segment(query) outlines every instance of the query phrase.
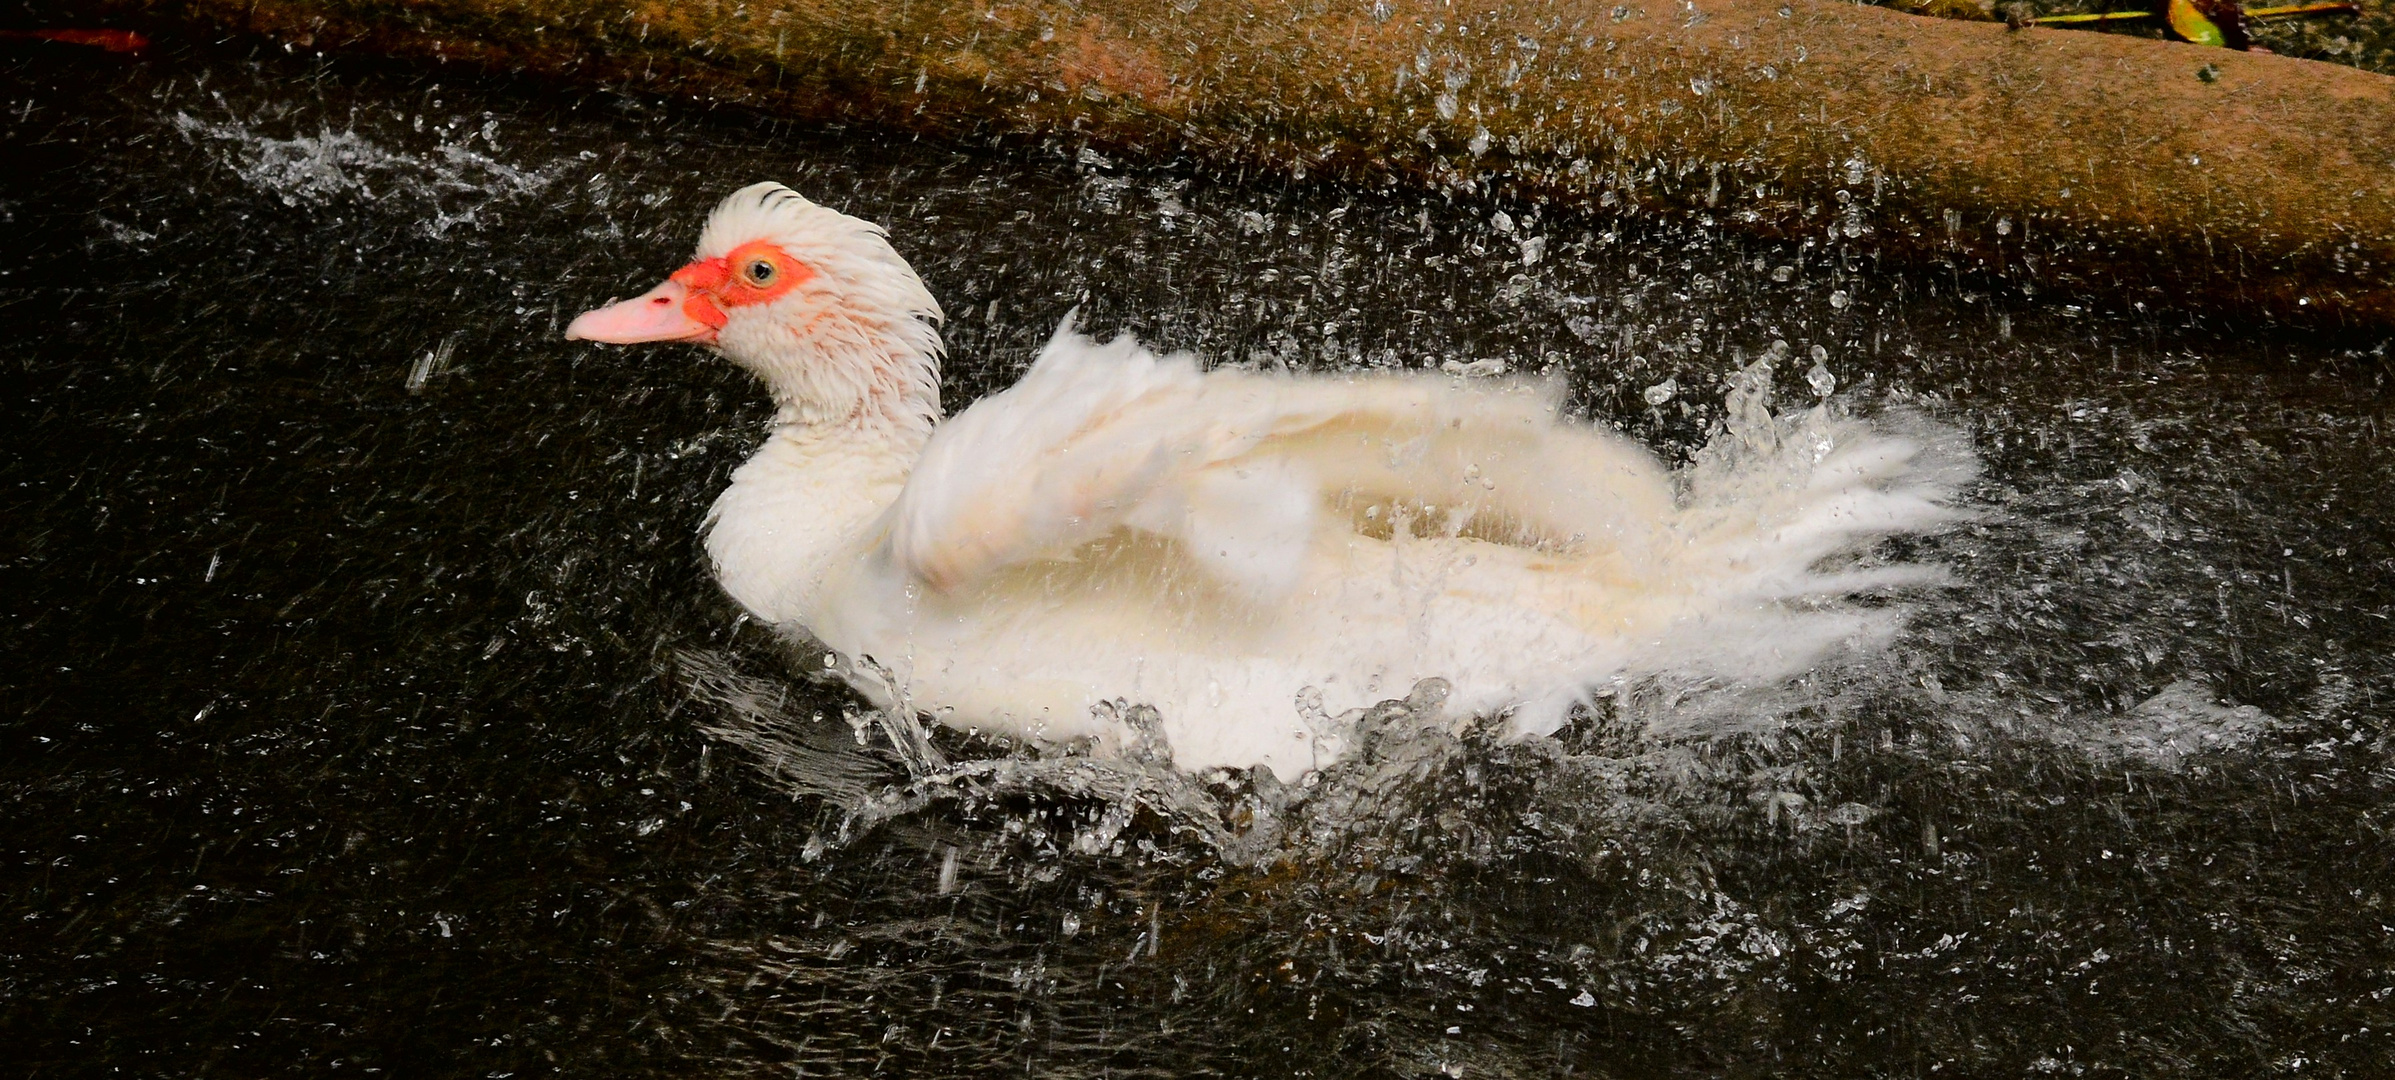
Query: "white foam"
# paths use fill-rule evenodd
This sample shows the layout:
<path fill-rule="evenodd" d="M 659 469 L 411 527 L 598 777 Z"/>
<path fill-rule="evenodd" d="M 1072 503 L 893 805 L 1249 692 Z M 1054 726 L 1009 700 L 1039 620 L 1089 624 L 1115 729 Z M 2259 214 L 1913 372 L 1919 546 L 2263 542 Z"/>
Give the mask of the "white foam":
<path fill-rule="evenodd" d="M 429 235 L 440 237 L 459 225 L 480 226 L 482 213 L 490 204 L 542 193 L 563 174 L 562 162 L 535 169 L 516 166 L 472 145 L 477 139 L 495 150 L 495 135 L 490 127 L 440 142 L 425 152 L 394 150 L 356 132 L 324 128 L 313 134 L 279 138 L 262 133 L 260 121 L 208 121 L 180 112 L 171 123 L 186 136 L 225 144 L 224 164 L 249 185 L 278 198 L 285 206 L 319 205 L 342 199 L 410 198 L 423 203 L 422 228 Z"/>

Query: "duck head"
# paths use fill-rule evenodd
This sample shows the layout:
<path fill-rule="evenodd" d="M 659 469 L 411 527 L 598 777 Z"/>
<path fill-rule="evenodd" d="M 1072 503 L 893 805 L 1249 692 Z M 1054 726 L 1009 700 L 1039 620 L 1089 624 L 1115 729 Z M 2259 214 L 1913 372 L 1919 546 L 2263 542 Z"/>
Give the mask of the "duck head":
<path fill-rule="evenodd" d="M 889 245 L 884 228 L 813 203 L 781 184 L 766 182 L 739 189 L 714 208 L 701 235 L 693 261 L 641 296 L 583 313 L 566 328 L 566 338 L 610 343 L 685 342 L 707 346 L 765 381 L 784 423 L 870 427 L 890 423 L 927 432 L 940 415 L 938 388 L 942 343 L 934 323 L 942 317 L 939 306 L 912 268 Z"/>

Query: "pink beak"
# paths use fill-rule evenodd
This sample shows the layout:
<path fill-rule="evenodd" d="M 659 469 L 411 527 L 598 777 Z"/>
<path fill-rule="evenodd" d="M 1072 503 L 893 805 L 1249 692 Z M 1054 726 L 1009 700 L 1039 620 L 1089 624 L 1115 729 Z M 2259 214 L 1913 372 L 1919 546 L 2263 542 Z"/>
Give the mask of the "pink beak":
<path fill-rule="evenodd" d="M 679 282 L 670 279 L 641 296 L 580 314 L 570 323 L 565 332 L 566 339 L 621 344 L 656 342 L 684 342 L 713 343 L 724 318 L 717 307 Z"/>

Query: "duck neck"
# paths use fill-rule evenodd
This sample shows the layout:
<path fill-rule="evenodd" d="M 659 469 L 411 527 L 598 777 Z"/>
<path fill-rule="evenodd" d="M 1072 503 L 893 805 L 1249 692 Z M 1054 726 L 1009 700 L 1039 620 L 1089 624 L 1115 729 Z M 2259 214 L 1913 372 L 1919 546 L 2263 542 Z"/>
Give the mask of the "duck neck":
<path fill-rule="evenodd" d="M 940 414 L 936 392 L 929 401 L 869 402 L 845 414 L 829 415 L 819 404 L 803 400 L 791 400 L 776 394 L 772 439 L 807 448 L 845 447 L 848 454 L 880 451 L 911 464 L 919 454 Z"/>
<path fill-rule="evenodd" d="M 927 324 L 910 318 L 882 325 L 851 321 L 832 333 L 819 326 L 815 349 L 762 353 L 763 362 L 748 365 L 767 381 L 775 406 L 775 428 L 763 446 L 739 469 L 716 504 L 706 543 L 724 587 L 751 612 L 771 622 L 816 625 L 827 580 L 846 571 L 869 548 L 872 525 L 896 499 L 940 415 L 938 380 L 939 338 Z"/>
<path fill-rule="evenodd" d="M 882 441 L 909 452 L 918 450 L 941 415 L 939 385 L 942 344 L 936 328 L 913 316 L 874 319 L 845 313 L 816 320 L 805 348 L 770 351 L 748 365 L 764 379 L 775 406 L 777 428 L 794 434 L 812 430 L 840 438 Z"/>
<path fill-rule="evenodd" d="M 858 412 L 832 420 L 811 418 L 804 408 L 777 402 L 774 424 L 766 444 L 758 452 L 759 457 L 771 453 L 813 463 L 873 464 L 868 474 L 878 477 L 894 471 L 901 480 L 913 467 L 933 427 L 931 417 L 911 410 Z"/>
<path fill-rule="evenodd" d="M 926 432 L 903 417 L 822 423 L 784 419 L 755 453 L 733 473 L 732 481 L 715 502 L 705 542 L 723 587 L 745 608 L 769 622 L 814 625 L 828 578 L 840 573 L 869 549 L 873 525 L 897 498 L 918 457 Z"/>

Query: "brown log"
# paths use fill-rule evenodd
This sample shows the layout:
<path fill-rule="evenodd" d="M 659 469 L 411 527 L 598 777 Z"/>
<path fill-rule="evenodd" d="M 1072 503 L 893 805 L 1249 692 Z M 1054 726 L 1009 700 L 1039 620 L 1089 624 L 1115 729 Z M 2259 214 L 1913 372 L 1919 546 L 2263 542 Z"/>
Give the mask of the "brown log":
<path fill-rule="evenodd" d="M 540 0 L 80 0 L 87 11 L 199 19 L 306 44 L 426 55 L 732 96 L 792 116 L 854 120 L 954 136 L 1065 133 L 1112 153 L 1373 183 L 1426 183 L 1699 219 L 1764 234 L 1841 240 L 1917 263 L 1946 263 L 2044 287 L 2374 330 L 2395 329 L 2395 79 L 2335 65 L 2094 33 L 1932 19 L 1823 0 Z"/>

